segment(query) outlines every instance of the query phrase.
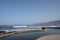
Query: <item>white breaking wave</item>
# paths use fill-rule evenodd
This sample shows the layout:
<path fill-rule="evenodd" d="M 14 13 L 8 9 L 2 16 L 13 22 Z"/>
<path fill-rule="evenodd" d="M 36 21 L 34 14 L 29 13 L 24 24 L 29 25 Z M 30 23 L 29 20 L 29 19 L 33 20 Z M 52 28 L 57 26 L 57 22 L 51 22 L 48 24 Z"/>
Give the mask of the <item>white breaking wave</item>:
<path fill-rule="evenodd" d="M 24 27 L 28 27 L 26 26 L 13 26 L 13 28 L 17 28 Z"/>

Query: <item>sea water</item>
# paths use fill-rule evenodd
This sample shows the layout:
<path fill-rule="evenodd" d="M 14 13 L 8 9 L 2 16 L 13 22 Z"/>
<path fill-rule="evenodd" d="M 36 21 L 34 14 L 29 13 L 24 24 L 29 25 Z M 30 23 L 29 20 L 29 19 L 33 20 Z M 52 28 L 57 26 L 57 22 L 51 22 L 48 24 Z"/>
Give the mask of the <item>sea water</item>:
<path fill-rule="evenodd" d="M 48 35 L 53 35 L 60 34 L 60 29 L 48 29 L 48 31 L 46 32 L 42 31 L 44 32 L 34 32 L 21 34 L 17 34 L 12 36 L 0 39 L 1 40 L 35 40 L 40 37 Z"/>
<path fill-rule="evenodd" d="M 0 26 L 0 32 L 1 30 L 12 31 L 20 31 L 31 30 L 37 30 L 42 28 L 39 26 L 33 26 L 21 27 L 14 28 L 13 26 Z"/>

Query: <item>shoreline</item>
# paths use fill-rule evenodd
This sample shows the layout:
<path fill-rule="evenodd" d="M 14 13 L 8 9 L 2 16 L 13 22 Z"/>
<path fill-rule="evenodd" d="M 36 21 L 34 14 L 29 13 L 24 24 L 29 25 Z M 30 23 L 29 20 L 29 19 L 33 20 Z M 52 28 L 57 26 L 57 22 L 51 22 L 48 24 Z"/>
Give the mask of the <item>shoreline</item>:
<path fill-rule="evenodd" d="M 8 37 L 9 36 L 17 34 L 21 34 L 31 32 L 40 32 L 45 30 L 28 30 L 26 31 L 18 31 L 5 34 L 1 35 L 0 34 L 0 38 Z"/>

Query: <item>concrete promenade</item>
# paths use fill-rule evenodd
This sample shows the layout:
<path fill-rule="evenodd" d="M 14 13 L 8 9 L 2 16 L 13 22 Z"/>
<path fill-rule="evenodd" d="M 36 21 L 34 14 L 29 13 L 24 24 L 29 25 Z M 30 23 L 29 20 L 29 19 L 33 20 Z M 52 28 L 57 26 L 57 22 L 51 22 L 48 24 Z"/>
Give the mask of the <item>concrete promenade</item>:
<path fill-rule="evenodd" d="M 48 36 L 44 36 L 37 39 L 35 40 L 60 40 L 60 35 L 46 35 Z"/>

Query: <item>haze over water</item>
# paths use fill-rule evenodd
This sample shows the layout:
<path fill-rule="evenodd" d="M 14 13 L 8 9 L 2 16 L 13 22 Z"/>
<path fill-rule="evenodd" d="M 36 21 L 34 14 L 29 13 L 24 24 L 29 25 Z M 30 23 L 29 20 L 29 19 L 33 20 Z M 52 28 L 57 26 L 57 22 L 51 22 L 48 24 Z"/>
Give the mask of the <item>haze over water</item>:
<path fill-rule="evenodd" d="M 25 24 L 23 25 L 28 24 L 40 23 L 49 21 L 60 20 L 60 0 L 0 0 L 0 25 L 16 25 Z"/>

